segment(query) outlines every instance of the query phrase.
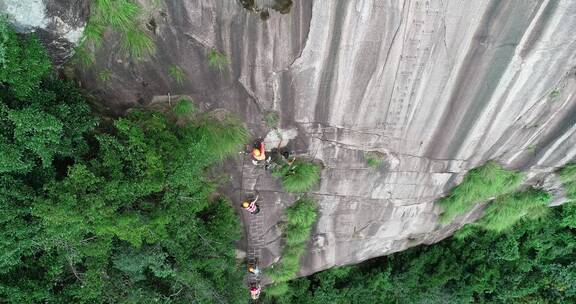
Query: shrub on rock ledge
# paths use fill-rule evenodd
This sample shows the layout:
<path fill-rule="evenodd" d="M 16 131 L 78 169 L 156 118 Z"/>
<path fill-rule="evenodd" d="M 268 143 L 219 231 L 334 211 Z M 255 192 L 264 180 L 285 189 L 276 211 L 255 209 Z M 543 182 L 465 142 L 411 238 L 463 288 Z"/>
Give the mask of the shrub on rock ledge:
<path fill-rule="evenodd" d="M 514 191 L 518 186 L 522 180 L 522 174 L 519 172 L 507 170 L 503 168 L 495 162 L 491 161 L 482 166 L 471 170 L 466 175 L 461 183 L 453 189 L 449 195 L 439 200 L 439 204 L 445 209 L 440 219 L 440 223 L 448 223 L 457 216 L 466 213 L 476 204 L 507 193 Z"/>
<path fill-rule="evenodd" d="M 266 275 L 275 281 L 275 286 L 283 282 L 293 279 L 299 271 L 300 265 L 300 259 L 305 251 L 307 243 L 309 239 L 313 224 L 317 221 L 317 209 L 315 201 L 306 197 L 298 200 L 286 210 L 286 223 L 282 229 L 285 242 L 285 247 L 283 251 L 281 260 L 276 264 L 267 270 Z M 283 288 L 278 287 L 276 292 L 281 292 Z"/>
<path fill-rule="evenodd" d="M 282 179 L 282 185 L 284 190 L 288 192 L 305 192 L 311 189 L 315 185 L 317 184 L 320 178 L 320 166 L 308 160 L 297 159 L 289 163 L 285 163 L 275 168 L 273 175 L 274 176 Z"/>

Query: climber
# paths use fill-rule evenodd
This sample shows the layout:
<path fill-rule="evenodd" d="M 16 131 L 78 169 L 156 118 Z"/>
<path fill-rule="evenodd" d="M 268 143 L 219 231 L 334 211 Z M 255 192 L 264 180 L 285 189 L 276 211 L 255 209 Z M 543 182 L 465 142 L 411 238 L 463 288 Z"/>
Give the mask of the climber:
<path fill-rule="evenodd" d="M 257 165 L 260 161 L 264 161 L 267 163 L 269 163 L 271 159 L 269 156 L 267 159 L 266 155 L 264 142 L 262 140 L 258 140 L 253 147 L 251 153 L 253 159 L 252 161 L 254 165 Z"/>
<path fill-rule="evenodd" d="M 248 272 L 249 272 L 257 276 L 260 274 L 260 271 L 257 265 L 248 265 Z"/>
<path fill-rule="evenodd" d="M 259 213 L 260 211 L 259 205 L 255 203 L 257 202 L 259 196 L 258 195 L 252 200 L 247 200 L 243 201 L 241 206 L 247 211 L 254 215 Z"/>
<path fill-rule="evenodd" d="M 272 157 L 271 161 L 267 162 L 265 166 L 266 171 L 267 170 L 274 170 L 277 166 L 290 165 L 291 165 L 294 160 L 295 159 L 290 157 L 290 153 L 287 149 L 281 148 L 275 148 L 270 151 L 270 153 Z"/>
<path fill-rule="evenodd" d="M 252 282 L 250 288 L 249 288 L 252 299 L 256 300 L 257 298 L 258 300 L 261 290 L 260 284 L 256 282 Z"/>
<path fill-rule="evenodd" d="M 283 163 L 289 165 L 287 166 L 292 166 L 293 163 L 296 159 L 296 157 L 290 155 L 289 151 L 285 150 L 284 150 L 280 152 L 280 154 L 282 157 Z"/>

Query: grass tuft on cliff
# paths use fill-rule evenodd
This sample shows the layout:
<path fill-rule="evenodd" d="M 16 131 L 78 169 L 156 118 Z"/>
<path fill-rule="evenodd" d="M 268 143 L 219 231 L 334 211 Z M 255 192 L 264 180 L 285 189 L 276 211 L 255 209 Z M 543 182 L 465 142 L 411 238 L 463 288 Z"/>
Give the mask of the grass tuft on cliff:
<path fill-rule="evenodd" d="M 444 209 L 439 221 L 444 224 L 448 223 L 453 220 L 456 216 L 466 213 L 476 204 L 500 195 L 512 192 L 516 189 L 522 180 L 522 174 L 518 172 L 507 170 L 503 168 L 495 162 L 489 161 L 483 166 L 470 170 L 466 175 L 461 183 L 453 189 L 449 195 L 437 201 Z"/>
<path fill-rule="evenodd" d="M 282 257 L 278 263 L 267 269 L 266 275 L 276 283 L 271 286 L 272 290 L 272 295 L 278 295 L 288 290 L 281 286 L 283 282 L 293 279 L 298 272 L 300 267 L 300 259 L 306 248 L 307 243 L 309 239 L 312 227 L 317 218 L 317 209 L 316 202 L 307 196 L 298 200 L 286 210 L 286 222 L 282 229 L 285 246 L 282 255 Z"/>
<path fill-rule="evenodd" d="M 112 71 L 109 69 L 104 69 L 98 73 L 98 79 L 103 82 L 107 82 L 112 76 Z"/>
<path fill-rule="evenodd" d="M 136 27 L 123 31 L 122 49 L 133 57 L 133 58 L 140 59 L 155 52 L 155 45 L 151 38 L 144 30 L 143 30 Z"/>
<path fill-rule="evenodd" d="M 168 74 L 174 79 L 176 83 L 180 86 L 183 84 L 185 79 L 186 79 L 186 75 L 183 69 L 176 65 L 171 65 L 168 69 Z"/>
<path fill-rule="evenodd" d="M 220 160 L 236 152 L 241 150 L 242 146 L 248 141 L 249 133 L 242 123 L 241 120 L 229 113 L 223 115 L 210 113 L 201 118 L 195 126 L 198 130 L 198 134 L 202 134 L 201 140 L 206 148 L 206 153 L 211 155 Z"/>
<path fill-rule="evenodd" d="M 213 48 L 208 51 L 207 58 L 209 66 L 216 69 L 220 71 L 224 69 L 229 63 L 229 61 L 228 57 L 224 54 Z"/>
<path fill-rule="evenodd" d="M 111 26 L 116 29 L 123 30 L 127 30 L 131 28 L 134 23 L 134 21 L 140 14 L 140 8 L 133 2 L 126 0 L 96 0 L 94 3 L 95 14 L 93 15 L 97 22 L 97 24 L 106 24 Z"/>
<path fill-rule="evenodd" d="M 372 168 L 376 168 L 380 166 L 382 164 L 382 160 L 381 156 L 374 152 L 367 152 L 365 153 L 364 154 L 364 158 L 368 166 Z"/>
<path fill-rule="evenodd" d="M 185 116 L 193 115 L 196 111 L 194 106 L 193 101 L 190 100 L 185 98 L 182 98 L 178 100 L 176 104 L 172 109 L 173 114 L 178 118 Z"/>
<path fill-rule="evenodd" d="M 121 49 L 136 60 L 155 53 L 156 48 L 154 42 L 141 24 L 141 20 L 142 10 L 133 0 L 95 0 L 91 8 L 91 14 L 84 34 L 86 38 L 81 45 L 76 48 L 76 58 L 83 66 L 89 66 L 93 64 L 94 60 L 93 51 L 101 46 L 103 37 L 107 29 L 111 29 L 121 35 Z"/>
<path fill-rule="evenodd" d="M 86 27 L 84 31 L 84 35 L 85 39 L 93 43 L 94 43 L 94 45 L 98 47 L 101 45 L 104 32 L 106 28 L 106 27 L 99 23 L 93 22 L 89 22 Z"/>
<path fill-rule="evenodd" d="M 301 159 L 297 159 L 290 163 L 285 163 L 276 167 L 272 174 L 275 177 L 281 178 L 283 189 L 288 192 L 305 192 L 311 189 L 315 185 L 317 184 L 320 178 L 320 166 L 308 160 Z"/>

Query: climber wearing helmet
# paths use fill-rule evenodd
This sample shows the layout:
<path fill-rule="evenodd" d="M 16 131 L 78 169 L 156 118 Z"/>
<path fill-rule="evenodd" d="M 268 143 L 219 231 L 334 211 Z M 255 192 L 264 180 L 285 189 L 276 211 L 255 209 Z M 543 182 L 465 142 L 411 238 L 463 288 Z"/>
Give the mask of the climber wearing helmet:
<path fill-rule="evenodd" d="M 260 271 L 257 265 L 249 265 L 248 268 L 248 272 L 249 272 L 257 276 L 260 274 Z"/>
<path fill-rule="evenodd" d="M 260 294 L 261 290 L 260 284 L 256 283 L 252 283 L 249 289 L 250 291 L 251 296 L 254 300 L 258 299 Z"/>
<path fill-rule="evenodd" d="M 266 159 L 265 147 L 263 141 L 260 141 L 258 145 L 257 143 L 253 148 L 251 152 L 252 158 L 253 156 L 253 161 L 252 161 L 255 165 L 258 164 L 259 161 L 262 161 Z"/>
<path fill-rule="evenodd" d="M 252 214 L 256 214 L 260 212 L 260 208 L 259 207 L 256 203 L 258 199 L 258 196 L 252 200 L 247 200 L 243 201 L 241 205 L 243 209 L 251 213 Z"/>
<path fill-rule="evenodd" d="M 253 147 L 252 154 L 254 158 L 255 159 L 259 161 L 263 160 L 266 158 L 265 153 L 265 149 L 264 144 L 262 141 L 259 146 L 260 147 L 254 148 Z"/>
<path fill-rule="evenodd" d="M 264 161 L 267 163 L 269 163 L 271 159 L 269 155 L 267 159 L 266 150 L 264 146 L 264 141 L 260 140 L 258 140 L 254 145 L 252 148 L 252 152 L 251 150 L 250 153 L 252 156 L 252 163 L 257 166 L 260 161 Z"/>

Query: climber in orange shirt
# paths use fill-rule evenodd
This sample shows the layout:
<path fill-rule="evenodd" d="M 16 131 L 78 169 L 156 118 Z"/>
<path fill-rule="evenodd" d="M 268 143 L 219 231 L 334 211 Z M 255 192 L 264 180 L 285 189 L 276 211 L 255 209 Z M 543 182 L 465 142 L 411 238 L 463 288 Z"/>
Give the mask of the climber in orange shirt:
<path fill-rule="evenodd" d="M 251 154 L 253 158 L 253 163 L 256 165 L 260 161 L 266 160 L 265 146 L 264 145 L 263 141 L 261 141 L 259 145 L 258 145 L 252 149 Z"/>
<path fill-rule="evenodd" d="M 248 272 L 257 276 L 260 275 L 260 270 L 257 265 L 249 265 L 248 268 Z"/>

